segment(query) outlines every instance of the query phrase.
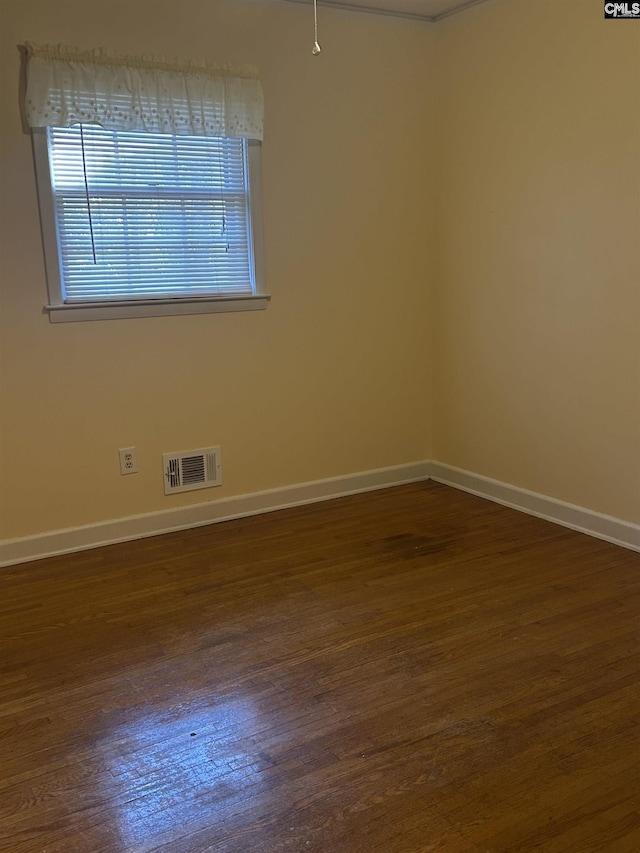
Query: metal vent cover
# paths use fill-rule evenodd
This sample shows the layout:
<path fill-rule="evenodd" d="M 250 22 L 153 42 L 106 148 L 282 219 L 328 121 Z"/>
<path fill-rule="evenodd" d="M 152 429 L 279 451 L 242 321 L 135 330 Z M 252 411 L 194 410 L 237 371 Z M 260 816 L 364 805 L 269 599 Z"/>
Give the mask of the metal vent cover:
<path fill-rule="evenodd" d="M 222 485 L 222 471 L 220 446 L 163 454 L 164 484 L 164 491 L 165 495 Z"/>

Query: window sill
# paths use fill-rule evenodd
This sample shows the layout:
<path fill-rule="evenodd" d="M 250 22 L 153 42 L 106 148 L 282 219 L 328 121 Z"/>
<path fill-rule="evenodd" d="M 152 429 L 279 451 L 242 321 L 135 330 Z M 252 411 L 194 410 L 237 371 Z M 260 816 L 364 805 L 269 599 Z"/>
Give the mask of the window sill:
<path fill-rule="evenodd" d="M 267 295 L 251 295 L 251 296 L 183 298 L 160 300 L 141 300 L 122 302 L 107 302 L 54 304 L 46 305 L 44 309 L 48 314 L 51 323 L 152 317 L 261 310 L 265 310 L 271 297 Z"/>

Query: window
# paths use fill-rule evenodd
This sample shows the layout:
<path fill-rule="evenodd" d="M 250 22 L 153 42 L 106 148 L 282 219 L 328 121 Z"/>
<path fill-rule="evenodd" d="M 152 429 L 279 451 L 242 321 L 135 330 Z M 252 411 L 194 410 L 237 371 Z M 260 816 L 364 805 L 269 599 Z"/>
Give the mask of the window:
<path fill-rule="evenodd" d="M 29 80 L 27 110 L 31 118 L 49 294 L 51 321 L 61 321 L 264 308 L 269 298 L 263 291 L 260 202 L 260 141 L 250 127 L 253 117 L 243 101 L 229 97 L 246 81 L 205 75 L 205 91 L 195 108 L 192 89 L 185 98 L 184 84 L 202 88 L 202 68 L 163 69 L 137 69 L 125 64 L 126 86 L 118 84 L 122 66 L 100 58 L 95 64 L 95 78 L 87 85 L 86 62 L 79 77 L 81 87 L 70 81 L 67 69 L 53 85 L 58 57 L 31 49 L 30 72 L 35 59 L 43 59 L 47 77 L 38 83 L 39 65 Z"/>
<path fill-rule="evenodd" d="M 254 186 L 259 183 L 259 154 L 257 143 L 242 139 L 111 131 L 93 125 L 76 125 L 70 128 L 51 127 L 34 134 L 51 315 L 54 320 L 218 310 L 241 310 L 264 306 L 266 298 L 261 293 L 261 260 L 258 252 L 260 219 Z M 60 314 L 57 309 L 66 307 L 82 309 Z"/>

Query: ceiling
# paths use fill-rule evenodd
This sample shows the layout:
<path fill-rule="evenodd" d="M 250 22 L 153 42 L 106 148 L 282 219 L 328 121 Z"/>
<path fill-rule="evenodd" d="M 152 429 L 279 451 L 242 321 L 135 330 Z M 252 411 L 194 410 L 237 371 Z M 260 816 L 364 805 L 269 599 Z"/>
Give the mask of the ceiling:
<path fill-rule="evenodd" d="M 484 0 L 318 0 L 318 6 L 331 6 L 380 14 L 392 15 L 430 22 L 434 22 L 440 19 L 486 1 Z M 299 2 L 311 4 L 312 0 L 292 0 L 292 2 Z"/>

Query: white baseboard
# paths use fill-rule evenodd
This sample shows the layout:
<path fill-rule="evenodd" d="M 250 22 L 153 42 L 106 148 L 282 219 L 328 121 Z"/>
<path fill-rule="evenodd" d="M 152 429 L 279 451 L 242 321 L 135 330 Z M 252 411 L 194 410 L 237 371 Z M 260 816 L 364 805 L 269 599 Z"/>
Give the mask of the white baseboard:
<path fill-rule="evenodd" d="M 635 551 L 640 551 L 640 525 L 631 523 L 441 463 L 424 461 L 332 478 L 118 519 L 0 542 L 0 567 L 152 536 L 364 492 L 430 479 Z"/>
<path fill-rule="evenodd" d="M 448 485 L 506 506 L 635 551 L 640 551 L 640 525 L 627 522 L 571 504 L 441 463 L 431 462 L 431 477 L 434 481 Z"/>
<path fill-rule="evenodd" d="M 429 479 L 431 463 L 424 461 L 336 477 L 269 490 L 122 518 L 79 527 L 57 530 L 27 537 L 0 541 L 0 567 L 147 537 L 330 499 Z"/>

